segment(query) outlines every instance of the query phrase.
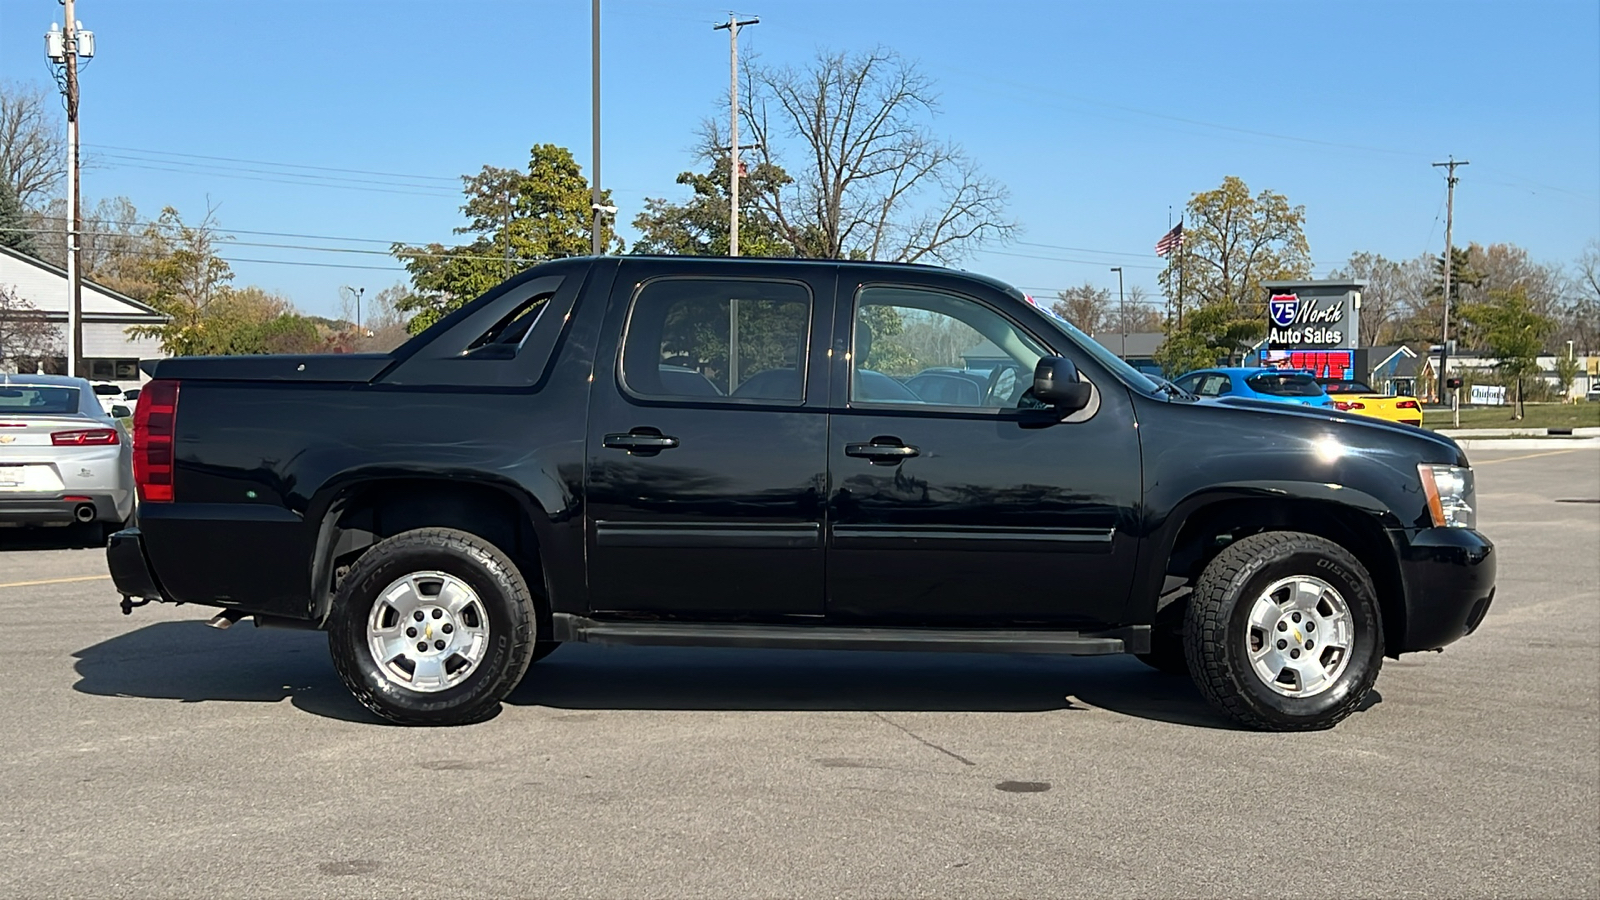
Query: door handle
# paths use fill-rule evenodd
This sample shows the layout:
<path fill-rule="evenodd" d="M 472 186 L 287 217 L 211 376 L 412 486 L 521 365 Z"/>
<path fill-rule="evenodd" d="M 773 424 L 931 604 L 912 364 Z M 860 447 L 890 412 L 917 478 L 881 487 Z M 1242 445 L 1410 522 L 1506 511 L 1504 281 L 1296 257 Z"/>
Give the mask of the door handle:
<path fill-rule="evenodd" d="M 881 463 L 892 464 L 920 455 L 919 449 L 904 443 L 895 437 L 887 436 L 874 437 L 870 442 L 858 443 L 846 443 L 845 454 L 851 457 L 864 458 L 875 464 Z"/>
<path fill-rule="evenodd" d="M 604 448 L 624 450 L 631 453 L 652 454 L 658 453 L 662 450 L 676 448 L 680 443 L 678 438 L 661 434 L 657 429 L 637 428 L 627 433 L 613 433 L 604 435 L 602 444 Z"/>

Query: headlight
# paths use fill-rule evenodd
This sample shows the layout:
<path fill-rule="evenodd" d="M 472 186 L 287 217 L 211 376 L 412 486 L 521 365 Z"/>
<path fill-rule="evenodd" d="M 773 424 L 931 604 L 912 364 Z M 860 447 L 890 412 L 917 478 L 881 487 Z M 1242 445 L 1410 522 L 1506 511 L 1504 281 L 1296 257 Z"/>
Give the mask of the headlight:
<path fill-rule="evenodd" d="M 1418 470 L 1434 526 L 1474 528 L 1476 521 L 1474 503 L 1474 477 L 1471 468 L 1434 464 L 1419 464 Z"/>

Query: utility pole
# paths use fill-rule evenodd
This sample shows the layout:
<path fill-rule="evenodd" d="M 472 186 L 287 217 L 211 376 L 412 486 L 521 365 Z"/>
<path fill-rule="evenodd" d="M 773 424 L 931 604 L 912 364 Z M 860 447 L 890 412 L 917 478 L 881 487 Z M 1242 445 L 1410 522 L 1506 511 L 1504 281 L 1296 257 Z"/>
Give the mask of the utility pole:
<path fill-rule="evenodd" d="M 1121 339 L 1119 357 L 1125 360 L 1126 354 L 1127 322 L 1123 286 L 1123 269 L 1119 266 L 1110 269 L 1118 274 L 1119 289 L 1118 293 L 1119 301 L 1119 312 Z"/>
<path fill-rule="evenodd" d="M 600 94 L 600 0 L 592 0 L 592 140 L 593 154 L 592 177 L 592 204 L 591 250 L 594 257 L 602 254 L 602 222 L 601 159 Z"/>
<path fill-rule="evenodd" d="M 512 205 L 512 195 L 509 187 L 504 193 L 503 219 L 504 251 L 503 278 L 509 279 L 511 275 L 511 243 L 510 224 Z"/>
<path fill-rule="evenodd" d="M 1438 381 L 1442 394 L 1447 374 L 1449 351 L 1450 304 L 1453 261 L 1453 191 L 1459 180 L 1455 174 L 1455 169 L 1459 166 L 1469 165 L 1469 161 L 1455 161 L 1452 155 L 1447 162 L 1435 162 L 1432 167 L 1447 167 L 1447 213 L 1446 242 L 1444 254 L 1443 295 L 1442 302 L 1443 310 L 1441 340 L 1441 366 Z M 1459 388 L 1453 390 L 1452 397 L 1453 423 L 1459 428 Z"/>
<path fill-rule="evenodd" d="M 742 27 L 759 23 L 759 17 L 742 21 L 738 20 L 735 13 L 730 12 L 728 22 L 713 26 L 715 30 L 728 29 L 730 42 L 730 196 L 729 256 L 739 257 L 739 202 L 740 180 L 738 68 L 738 52 L 737 35 Z"/>
<path fill-rule="evenodd" d="M 81 225 L 78 116 L 79 106 L 78 57 L 92 58 L 94 54 L 94 33 L 82 29 L 75 17 L 75 0 L 60 0 L 64 8 L 65 29 L 53 25 L 45 36 L 47 56 L 51 63 L 62 66 L 63 72 L 57 75 L 59 86 L 64 94 L 67 118 L 68 158 L 67 162 L 68 198 L 67 248 L 68 312 L 66 374 L 75 378 L 80 374 L 82 350 L 81 295 L 81 270 L 79 258 Z"/>

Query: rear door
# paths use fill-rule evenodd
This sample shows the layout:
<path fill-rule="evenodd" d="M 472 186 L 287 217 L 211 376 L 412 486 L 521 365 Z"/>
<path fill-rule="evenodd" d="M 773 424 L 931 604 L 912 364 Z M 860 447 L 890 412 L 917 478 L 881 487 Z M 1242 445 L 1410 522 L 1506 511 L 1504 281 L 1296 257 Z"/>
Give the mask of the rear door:
<path fill-rule="evenodd" d="M 818 265 L 794 266 L 775 276 L 772 265 L 730 263 L 693 267 L 669 261 L 623 261 L 596 357 L 586 452 L 586 499 L 591 607 L 595 611 L 718 619 L 819 615 L 823 609 L 823 537 L 827 468 L 828 351 L 835 267 Z"/>

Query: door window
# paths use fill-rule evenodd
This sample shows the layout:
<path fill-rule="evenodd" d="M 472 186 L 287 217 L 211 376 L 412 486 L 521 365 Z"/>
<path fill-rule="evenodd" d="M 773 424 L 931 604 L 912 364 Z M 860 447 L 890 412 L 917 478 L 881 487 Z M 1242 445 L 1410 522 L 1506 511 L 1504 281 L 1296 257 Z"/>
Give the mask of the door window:
<path fill-rule="evenodd" d="M 996 311 L 974 300 L 941 292 L 905 287 L 867 287 L 860 292 L 855 310 L 850 393 L 852 404 L 913 404 L 960 408 L 1018 408 L 1032 384 L 1035 366 L 1048 351 Z"/>
<path fill-rule="evenodd" d="M 705 279 L 663 279 L 646 284 L 637 294 L 630 312 L 622 356 L 623 384 L 629 392 L 641 397 L 702 402 L 800 403 L 803 399 L 812 296 L 806 287 L 796 283 Z"/>

